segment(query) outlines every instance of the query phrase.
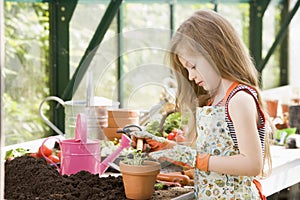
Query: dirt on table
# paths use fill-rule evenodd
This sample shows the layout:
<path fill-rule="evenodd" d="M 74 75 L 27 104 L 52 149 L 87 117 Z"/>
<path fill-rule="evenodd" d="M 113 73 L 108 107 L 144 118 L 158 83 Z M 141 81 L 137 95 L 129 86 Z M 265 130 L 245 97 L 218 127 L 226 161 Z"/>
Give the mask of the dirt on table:
<path fill-rule="evenodd" d="M 111 200 L 121 200 L 126 199 L 124 188 L 121 176 L 115 176 L 101 177 L 97 174 L 92 174 L 85 171 L 81 171 L 75 174 L 69 176 L 65 175 L 60 175 L 56 168 L 46 163 L 45 159 L 26 156 L 21 156 L 5 163 L 5 199 L 12 200 L 22 199 L 27 200 L 37 199 L 42 200 L 46 199 L 49 200 L 62 200 L 80 199 L 85 200 L 89 199 L 92 200 L 96 199 Z M 167 200 L 181 195 L 190 191 L 192 189 L 174 188 L 169 187 L 165 190 L 156 190 L 152 197 L 152 200 L 162 199 Z"/>

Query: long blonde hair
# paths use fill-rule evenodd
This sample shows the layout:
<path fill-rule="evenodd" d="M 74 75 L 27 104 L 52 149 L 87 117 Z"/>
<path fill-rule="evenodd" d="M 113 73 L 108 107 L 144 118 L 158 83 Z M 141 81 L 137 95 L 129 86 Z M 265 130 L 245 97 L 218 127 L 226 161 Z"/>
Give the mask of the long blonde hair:
<path fill-rule="evenodd" d="M 248 52 L 244 44 L 231 24 L 227 20 L 217 13 L 211 10 L 198 10 L 178 28 L 170 43 L 168 57 L 176 77 L 178 83 L 177 98 L 176 103 L 178 108 L 186 107 L 190 109 L 194 117 L 195 111 L 197 106 L 205 106 L 212 97 L 211 93 L 188 79 L 188 73 L 179 60 L 179 55 L 184 51 L 190 52 L 196 54 L 200 54 L 205 57 L 208 61 L 220 75 L 223 78 L 250 86 L 256 90 L 258 95 L 258 100 L 262 108 L 264 107 L 259 88 L 258 73 Z M 264 167 L 266 163 L 270 173 L 271 167 L 271 159 L 269 147 L 269 134 L 265 133 L 265 144 Z M 195 132 L 195 126 L 191 130 Z M 263 169 L 263 175 L 266 175 L 265 171 Z M 263 113 L 267 116 L 266 112 Z"/>

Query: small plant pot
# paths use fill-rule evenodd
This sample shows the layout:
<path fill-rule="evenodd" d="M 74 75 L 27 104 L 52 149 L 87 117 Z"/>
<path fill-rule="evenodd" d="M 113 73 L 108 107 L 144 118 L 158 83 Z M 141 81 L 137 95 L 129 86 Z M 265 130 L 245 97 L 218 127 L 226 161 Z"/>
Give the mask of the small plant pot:
<path fill-rule="evenodd" d="M 118 109 L 110 109 L 112 110 L 108 110 L 108 117 L 111 118 L 138 118 L 140 116 L 140 112 L 138 110 L 134 110 Z"/>
<path fill-rule="evenodd" d="M 266 104 L 268 113 L 270 117 L 275 118 L 277 117 L 278 101 L 279 100 L 266 100 Z"/>
<path fill-rule="evenodd" d="M 132 124 L 139 125 L 139 119 L 138 117 L 128 118 L 119 118 L 109 117 L 108 120 L 108 127 L 112 128 L 116 128 L 120 127 L 122 128 L 128 125 Z"/>
<path fill-rule="evenodd" d="M 114 141 L 115 138 L 120 139 L 121 139 L 122 135 L 121 133 L 117 133 L 118 130 L 122 130 L 122 128 L 115 128 L 105 127 L 104 126 L 103 131 L 107 139 L 111 141 Z"/>
<path fill-rule="evenodd" d="M 123 182 L 125 190 L 125 194 L 128 199 L 138 199 L 142 200 L 147 199 L 151 199 L 152 196 L 154 192 L 154 186 L 158 175 L 160 171 L 160 164 L 159 162 L 151 161 L 145 161 L 143 165 L 133 165 L 125 164 L 122 160 L 120 163 L 120 170 L 122 174 Z"/>

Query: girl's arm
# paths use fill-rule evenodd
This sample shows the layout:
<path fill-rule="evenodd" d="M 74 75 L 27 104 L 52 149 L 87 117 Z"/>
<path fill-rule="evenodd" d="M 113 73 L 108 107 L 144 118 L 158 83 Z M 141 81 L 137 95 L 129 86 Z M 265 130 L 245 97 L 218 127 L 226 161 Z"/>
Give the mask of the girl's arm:
<path fill-rule="evenodd" d="M 227 174 L 236 175 L 255 176 L 260 174 L 262 170 L 263 166 L 262 148 L 257 128 L 257 122 L 258 118 L 257 107 L 255 101 L 251 95 L 243 91 L 237 93 L 231 99 L 228 106 L 228 110 L 235 129 L 240 154 L 232 156 L 211 156 L 209 160 L 208 171 L 212 171 Z"/>

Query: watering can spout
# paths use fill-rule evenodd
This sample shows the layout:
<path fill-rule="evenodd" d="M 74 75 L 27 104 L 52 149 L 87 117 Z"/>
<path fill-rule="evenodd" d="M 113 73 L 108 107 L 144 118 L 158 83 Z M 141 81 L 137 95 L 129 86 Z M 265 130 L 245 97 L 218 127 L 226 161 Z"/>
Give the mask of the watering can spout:
<path fill-rule="evenodd" d="M 115 152 L 114 152 L 106 158 L 100 164 L 99 176 L 101 176 L 108 168 L 110 163 L 114 162 L 114 161 L 119 155 L 124 148 L 129 148 L 131 143 L 131 139 L 127 136 L 128 135 L 122 134 L 120 145 L 116 150 Z"/>

